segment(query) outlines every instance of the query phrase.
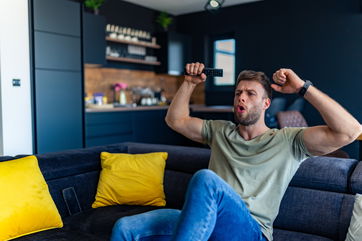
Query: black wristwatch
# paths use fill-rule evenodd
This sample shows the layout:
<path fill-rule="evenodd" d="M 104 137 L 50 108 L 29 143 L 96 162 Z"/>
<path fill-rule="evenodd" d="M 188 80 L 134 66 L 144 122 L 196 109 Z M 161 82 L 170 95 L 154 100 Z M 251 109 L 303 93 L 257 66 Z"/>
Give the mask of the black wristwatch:
<path fill-rule="evenodd" d="M 302 97 L 304 97 L 305 93 L 306 93 L 308 88 L 310 88 L 308 87 L 314 84 L 310 81 L 308 80 L 306 80 L 303 86 L 299 91 L 298 94 Z"/>

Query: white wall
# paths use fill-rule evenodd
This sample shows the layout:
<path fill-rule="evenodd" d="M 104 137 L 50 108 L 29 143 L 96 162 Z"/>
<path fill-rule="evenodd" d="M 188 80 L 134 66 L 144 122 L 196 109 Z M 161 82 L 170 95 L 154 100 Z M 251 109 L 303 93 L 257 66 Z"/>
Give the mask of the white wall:
<path fill-rule="evenodd" d="M 15 0 L 7 1 L 1 0 L 0 15 L 0 155 L 31 154 L 33 151 L 32 144 L 32 122 L 30 73 L 29 36 L 28 5 L 28 0 Z M 21 79 L 21 87 L 12 87 L 12 79 Z"/>

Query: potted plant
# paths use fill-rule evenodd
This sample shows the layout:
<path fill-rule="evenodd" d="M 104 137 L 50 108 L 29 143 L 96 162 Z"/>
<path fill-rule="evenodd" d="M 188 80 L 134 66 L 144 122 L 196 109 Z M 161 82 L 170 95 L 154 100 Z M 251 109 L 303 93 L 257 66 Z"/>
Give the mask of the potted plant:
<path fill-rule="evenodd" d="M 93 10 L 95 15 L 98 15 L 99 13 L 99 7 L 103 4 L 105 0 L 85 0 L 84 3 L 84 5 L 88 8 L 92 9 Z"/>
<path fill-rule="evenodd" d="M 162 27 L 164 31 L 167 31 L 168 30 L 168 26 L 172 23 L 173 19 L 173 18 L 169 16 L 166 12 L 160 12 L 160 13 L 156 19 L 156 22 Z"/>

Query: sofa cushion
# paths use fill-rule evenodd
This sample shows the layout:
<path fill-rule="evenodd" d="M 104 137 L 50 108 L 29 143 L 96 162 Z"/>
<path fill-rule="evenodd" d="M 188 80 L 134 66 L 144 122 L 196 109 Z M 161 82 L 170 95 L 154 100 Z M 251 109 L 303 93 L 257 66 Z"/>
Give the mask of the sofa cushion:
<path fill-rule="evenodd" d="M 154 206 L 135 206 L 119 205 L 114 206 L 110 206 L 102 207 L 95 209 L 91 209 L 79 214 L 68 217 L 64 219 L 64 223 L 66 227 L 75 230 L 95 235 L 103 240 L 109 240 L 112 230 L 114 223 L 120 218 L 126 216 L 133 215 L 153 210 L 159 208 Z"/>
<path fill-rule="evenodd" d="M 56 206 L 49 192 L 48 187 L 40 170 L 35 156 L 29 156 L 23 158 L 1 162 L 0 167 L 0 240 L 7 240 L 33 233 L 45 230 L 63 227 L 63 223 Z"/>
<path fill-rule="evenodd" d="M 100 170 L 100 153 L 103 151 L 114 153 L 123 153 L 127 152 L 127 147 L 121 143 L 117 143 L 119 144 L 115 144 L 104 146 L 100 146 L 88 148 L 69 150 L 58 152 L 53 152 L 44 154 L 40 154 L 36 155 L 39 161 L 39 165 L 42 172 L 46 180 L 50 180 L 74 175 L 91 171 Z"/>
<path fill-rule="evenodd" d="M 283 198 L 279 212 L 279 213 L 273 225 L 277 228 L 317 235 L 337 240 L 339 239 L 340 212 L 345 194 L 309 189 L 294 187 L 289 187 L 286 192 Z"/>
<path fill-rule="evenodd" d="M 205 148 L 191 147 L 176 146 L 170 145 L 154 144 L 138 143 L 127 142 L 125 143 L 128 147 L 128 153 L 137 153 L 160 152 L 168 152 L 169 156 L 166 163 L 166 169 L 189 173 L 194 173 L 200 169 L 207 168 L 210 156 L 210 149 Z"/>
<path fill-rule="evenodd" d="M 351 189 L 352 193 L 362 193 L 362 161 L 360 162 L 359 162 L 352 174 L 351 179 Z"/>
<path fill-rule="evenodd" d="M 274 241 L 334 241 L 331 239 L 315 235 L 308 234 L 297 232 L 290 231 L 277 229 L 274 229 L 273 238 Z"/>
<path fill-rule="evenodd" d="M 101 152 L 101 162 L 102 168 L 99 179 L 95 201 L 92 205 L 93 208 L 119 204 L 153 206 L 165 206 L 166 204 L 163 184 L 164 178 L 164 172 L 166 160 L 168 155 L 167 152 L 156 152 L 144 154 L 135 154 L 115 153 Z"/>
<path fill-rule="evenodd" d="M 295 186 L 314 189 L 330 191 L 339 192 L 349 192 L 349 178 L 358 161 L 354 159 L 350 159 L 327 157 L 312 157 L 314 158 L 309 158 L 304 161 L 293 178 L 290 185 Z"/>

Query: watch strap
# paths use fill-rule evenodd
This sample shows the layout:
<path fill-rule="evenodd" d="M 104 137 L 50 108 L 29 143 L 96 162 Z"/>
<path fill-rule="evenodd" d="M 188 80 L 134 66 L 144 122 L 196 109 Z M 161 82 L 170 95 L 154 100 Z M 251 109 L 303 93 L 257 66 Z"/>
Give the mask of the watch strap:
<path fill-rule="evenodd" d="M 313 85 L 311 81 L 307 80 L 306 80 L 303 86 L 299 91 L 298 94 L 303 97 L 307 91 L 309 87 L 309 86 Z"/>

